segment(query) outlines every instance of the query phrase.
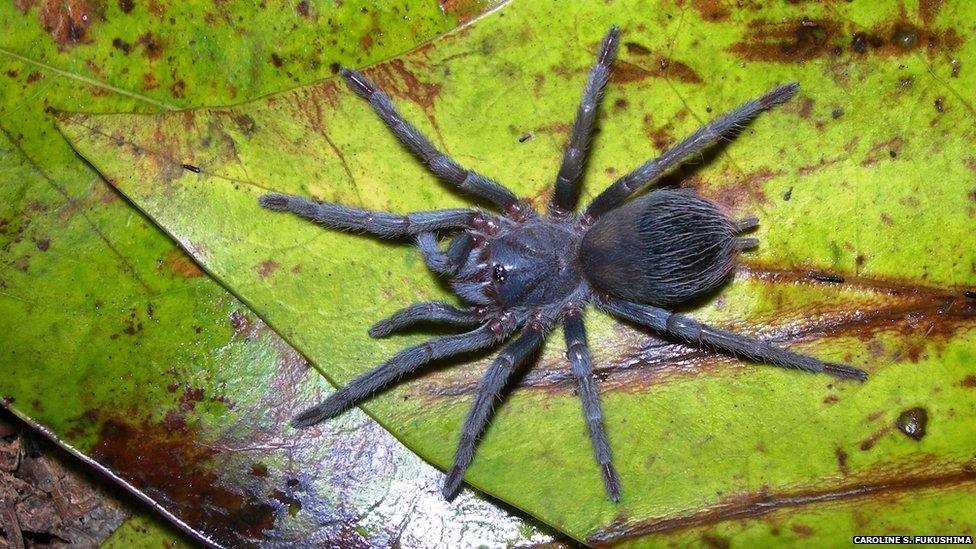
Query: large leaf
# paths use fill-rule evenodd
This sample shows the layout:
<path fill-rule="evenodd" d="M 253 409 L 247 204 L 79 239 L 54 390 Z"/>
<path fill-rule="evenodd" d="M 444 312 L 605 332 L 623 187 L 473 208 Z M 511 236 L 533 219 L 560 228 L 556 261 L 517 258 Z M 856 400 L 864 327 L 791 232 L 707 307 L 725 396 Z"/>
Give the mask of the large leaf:
<path fill-rule="evenodd" d="M 222 104 L 266 94 L 330 75 L 338 64 L 361 64 L 399 52 L 453 26 L 455 17 L 428 0 L 385 3 L 346 1 L 341 6 L 300 2 L 286 10 L 196 2 L 6 3 L 0 8 L 0 73 L 0 320 L 0 395 L 7 406 L 134 491 L 196 536 L 234 545 L 274 540 L 423 545 L 432 537 L 468 544 L 484 541 L 500 544 L 546 539 L 532 527 L 468 493 L 459 507 L 446 507 L 433 489 L 438 474 L 361 413 L 300 437 L 282 437 L 282 425 L 302 405 L 331 390 L 300 356 L 219 285 L 76 155 L 53 126 L 53 110 L 150 111 L 199 104 Z"/>
<path fill-rule="evenodd" d="M 759 215 L 761 245 L 723 294 L 693 311 L 704 320 L 870 371 L 865 385 L 755 365 L 649 337 L 595 313 L 588 315 L 610 439 L 625 491 L 621 505 L 605 499 L 558 334 L 496 415 L 466 479 L 470 482 L 584 541 L 599 542 L 649 536 L 660 542 L 751 540 L 845 539 L 852 533 L 973 531 L 974 470 L 973 373 L 976 271 L 972 237 L 974 210 L 972 104 L 963 92 L 974 85 L 973 6 L 784 5 L 771 8 L 701 2 L 634 1 L 608 3 L 516 2 L 428 46 L 366 70 L 397 99 L 402 110 L 456 158 L 544 205 L 595 46 L 611 22 L 621 26 L 624 44 L 608 91 L 586 175 L 585 196 L 591 197 L 614 178 L 721 112 L 784 81 L 800 80 L 803 91 L 790 104 L 757 120 L 735 140 L 706 155 L 702 166 L 683 170 L 684 184 L 721 203 L 734 215 Z M 375 342 L 365 335 L 369 324 L 412 301 L 446 297 L 445 286 L 426 272 L 416 250 L 407 246 L 333 231 L 256 207 L 257 195 L 272 189 L 357 206 L 401 212 L 464 205 L 465 199 L 441 187 L 386 131 L 361 100 L 331 80 L 228 109 L 205 109 L 160 115 L 67 115 L 61 126 L 77 150 L 332 380 L 341 385 L 405 345 L 422 340 L 422 332 Z M 441 468 L 450 462 L 465 409 L 486 363 L 482 360 L 417 376 L 363 406 L 407 445 Z"/>

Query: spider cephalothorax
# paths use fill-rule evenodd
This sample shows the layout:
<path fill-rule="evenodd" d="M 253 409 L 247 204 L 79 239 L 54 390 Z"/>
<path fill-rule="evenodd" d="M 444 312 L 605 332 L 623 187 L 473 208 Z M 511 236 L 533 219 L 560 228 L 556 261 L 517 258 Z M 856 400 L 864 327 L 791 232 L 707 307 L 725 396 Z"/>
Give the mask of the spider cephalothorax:
<path fill-rule="evenodd" d="M 474 446 L 511 374 L 539 348 L 553 324 L 563 323 L 568 358 L 577 379 L 585 417 L 608 495 L 614 501 L 620 501 L 619 480 L 613 467 L 582 322 L 582 309 L 591 301 L 610 314 L 675 338 L 764 362 L 851 379 L 866 380 L 865 371 L 787 351 L 751 337 L 713 328 L 666 309 L 713 291 L 730 276 L 738 252 L 756 245 L 756 239 L 739 235 L 757 225 L 754 217 L 733 222 L 715 204 L 686 190 L 655 190 L 633 199 L 628 198 L 695 153 L 733 132 L 759 113 L 794 96 L 798 84 L 781 85 L 706 125 L 678 144 L 614 182 L 579 214 L 574 213 L 583 160 L 602 90 L 607 81 L 619 40 L 617 28 L 612 28 L 602 42 L 587 81 L 547 215 L 541 216 L 506 188 L 460 165 L 439 151 L 396 112 L 388 96 L 357 71 L 340 71 L 348 86 L 367 101 L 398 138 L 440 178 L 495 205 L 501 216 L 472 209 L 441 210 L 403 215 L 355 209 L 283 194 L 264 194 L 259 201 L 264 207 L 295 213 L 333 228 L 363 231 L 386 237 L 414 236 L 429 268 L 450 278 L 455 294 L 470 307 L 461 308 L 440 302 L 417 303 L 401 310 L 370 328 L 372 337 L 381 337 L 421 321 L 438 321 L 476 328 L 462 334 L 435 338 L 402 351 L 294 419 L 294 426 L 306 427 L 337 415 L 360 400 L 432 360 L 497 345 L 521 327 L 521 334 L 502 350 L 484 376 L 463 427 L 456 455 L 443 489 L 444 497 L 453 497 L 473 456 Z M 438 234 L 455 233 L 445 250 L 440 244 Z"/>

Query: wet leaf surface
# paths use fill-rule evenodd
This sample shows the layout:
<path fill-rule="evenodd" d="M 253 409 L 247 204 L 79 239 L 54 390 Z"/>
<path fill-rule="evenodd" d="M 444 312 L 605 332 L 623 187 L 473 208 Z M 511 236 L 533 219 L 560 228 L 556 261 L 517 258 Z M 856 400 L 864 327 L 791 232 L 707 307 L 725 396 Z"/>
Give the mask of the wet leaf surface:
<path fill-rule="evenodd" d="M 611 442 L 625 491 L 620 506 L 606 502 L 557 333 L 535 366 L 497 412 L 466 480 L 533 514 L 579 540 L 710 544 L 845 539 L 853 533 L 944 531 L 972 533 L 975 478 L 972 374 L 976 344 L 976 259 L 970 242 L 975 215 L 972 105 L 973 16 L 970 6 L 929 1 L 890 6 L 798 4 L 768 8 L 744 2 L 631 2 L 577 5 L 518 1 L 432 44 L 366 70 L 437 144 L 461 161 L 505 183 L 540 207 L 545 204 L 588 65 L 610 21 L 622 27 L 624 42 L 593 146 L 583 195 L 594 196 L 605 184 L 714 116 L 784 81 L 801 81 L 801 95 L 663 182 L 695 188 L 737 216 L 758 215 L 761 244 L 722 294 L 689 308 L 701 319 L 822 357 L 863 367 L 872 375 L 864 385 L 749 364 L 654 338 L 595 313 L 587 315 Z M 64 115 L 61 128 L 81 154 L 331 379 L 341 385 L 404 345 L 423 339 L 423 331 L 378 342 L 365 336 L 369 324 L 412 301 L 446 296 L 445 286 L 425 272 L 417 251 L 405 245 L 336 232 L 256 207 L 257 196 L 270 189 L 369 208 L 401 212 L 464 205 L 465 199 L 440 187 L 388 134 L 360 100 L 331 80 L 227 109 L 205 109 L 161 115 Z M 430 369 L 363 406 L 410 448 L 440 467 L 449 463 L 474 384 L 487 364 L 482 360 Z M 924 435 L 917 440 L 904 435 L 905 415 L 924 418 Z"/>
<path fill-rule="evenodd" d="M 467 492 L 459 506 L 445 506 L 434 488 L 438 474 L 362 413 L 297 437 L 284 435 L 283 426 L 298 408 L 332 390 L 298 353 L 269 330 L 245 305 L 204 274 L 197 264 L 78 157 L 54 127 L 55 110 L 150 112 L 194 105 L 231 103 L 327 77 L 339 63 L 358 65 L 400 52 L 454 26 L 455 17 L 432 2 L 346 2 L 341 5 L 296 2 L 288 9 L 197 3 L 132 2 L 8 2 L 0 6 L 0 218 L 0 365 L 0 397 L 5 405 L 105 473 L 134 490 L 197 537 L 231 545 L 303 543 L 365 545 L 424 545 L 439 539 L 456 545 L 524 543 L 550 538 L 522 520 Z"/>

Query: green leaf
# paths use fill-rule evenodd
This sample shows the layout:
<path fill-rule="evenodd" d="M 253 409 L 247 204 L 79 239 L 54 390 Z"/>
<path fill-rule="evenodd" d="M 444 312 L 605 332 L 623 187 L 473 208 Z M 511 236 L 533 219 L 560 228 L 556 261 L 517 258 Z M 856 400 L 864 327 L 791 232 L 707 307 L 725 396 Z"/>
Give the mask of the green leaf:
<path fill-rule="evenodd" d="M 0 7 L 0 211 L 0 396 L 4 404 L 78 455 L 138 494 L 193 535 L 236 547 L 275 539 L 312 543 L 358 542 L 386 546 L 396 539 L 421 545 L 432 536 L 467 544 L 474 537 L 499 545 L 548 539 L 533 526 L 466 492 L 461 507 L 446 507 L 429 487 L 440 476 L 360 412 L 300 437 L 281 437 L 283 426 L 297 410 L 332 390 L 299 355 L 213 279 L 78 157 L 54 127 L 53 110 L 152 111 L 201 104 L 222 104 L 263 95 L 332 75 L 334 65 L 367 63 L 400 52 L 454 26 L 454 17 L 429 1 L 316 3 L 296 2 L 286 9 L 205 2 L 69 2 L 7 3 Z M 419 527 L 430 522 L 444 525 L 436 531 Z M 485 522 L 499 525 L 488 532 L 477 526 Z"/>
<path fill-rule="evenodd" d="M 515 2 L 432 44 L 366 70 L 394 98 L 403 112 L 457 160 L 507 184 L 539 207 L 545 206 L 589 64 L 610 22 L 622 27 L 623 45 L 606 96 L 585 179 L 584 197 L 592 197 L 608 183 L 718 114 L 787 80 L 801 82 L 800 95 L 666 181 L 692 187 L 738 216 L 758 215 L 761 249 L 746 256 L 736 279 L 716 299 L 694 306 L 695 317 L 829 360 L 849 362 L 872 373 L 865 385 L 756 365 L 654 338 L 595 313 L 587 315 L 610 440 L 625 492 L 621 505 L 610 504 L 604 495 L 558 333 L 496 414 L 466 480 L 582 541 L 693 542 L 835 540 L 855 533 L 972 531 L 974 456 L 973 358 L 976 347 L 976 301 L 965 293 L 976 285 L 976 259 L 971 243 L 974 212 L 972 103 L 962 91 L 973 88 L 973 6 L 926 3 L 901 9 L 856 4 L 759 7 L 635 1 L 612 3 Z M 333 79 L 228 109 L 202 109 L 162 115 L 65 115 L 60 126 L 78 151 L 333 381 L 342 385 L 397 350 L 426 337 L 421 332 L 376 342 L 365 335 L 368 325 L 409 303 L 448 295 L 410 246 L 330 230 L 257 207 L 257 196 L 271 189 L 361 207 L 401 212 L 458 206 L 469 202 L 440 185 L 392 138 L 363 102 Z M 451 462 L 461 421 L 487 361 L 481 360 L 419 375 L 362 405 L 400 440 L 440 468 Z M 904 419 L 913 416 L 927 427 L 919 440 L 907 436 Z"/>

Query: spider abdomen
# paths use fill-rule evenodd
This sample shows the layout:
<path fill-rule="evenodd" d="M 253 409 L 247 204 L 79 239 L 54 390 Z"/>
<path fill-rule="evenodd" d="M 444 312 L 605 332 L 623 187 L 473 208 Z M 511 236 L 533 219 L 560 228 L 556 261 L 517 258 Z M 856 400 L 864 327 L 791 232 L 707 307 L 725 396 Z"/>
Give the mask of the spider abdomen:
<path fill-rule="evenodd" d="M 615 296 L 632 301 L 659 306 L 670 306 L 695 298 L 721 285 L 727 278 L 733 268 L 737 252 L 736 239 L 737 227 L 715 204 L 686 190 L 657 190 L 635 199 L 601 217 L 584 235 L 581 243 L 579 257 L 583 273 L 594 287 Z"/>

